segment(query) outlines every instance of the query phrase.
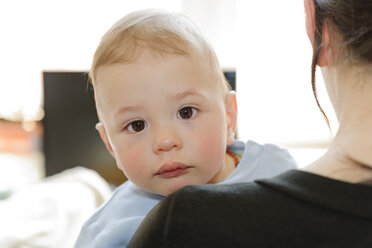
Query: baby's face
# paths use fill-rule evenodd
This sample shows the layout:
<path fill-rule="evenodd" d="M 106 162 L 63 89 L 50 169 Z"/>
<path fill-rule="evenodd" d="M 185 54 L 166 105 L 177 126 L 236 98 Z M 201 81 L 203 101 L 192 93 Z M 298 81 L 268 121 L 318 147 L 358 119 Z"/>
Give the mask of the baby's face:
<path fill-rule="evenodd" d="M 207 65 L 200 63 L 201 59 L 178 56 L 172 56 L 165 58 L 142 57 L 132 64 L 118 64 L 103 66 L 98 69 L 95 90 L 97 107 L 102 123 L 98 128 L 109 150 L 116 160 L 118 166 L 133 183 L 145 190 L 163 195 L 167 195 L 187 185 L 202 184 L 208 183 L 221 173 L 225 168 L 225 157 L 226 145 L 233 142 L 228 129 L 230 119 L 226 111 L 222 88 Z"/>

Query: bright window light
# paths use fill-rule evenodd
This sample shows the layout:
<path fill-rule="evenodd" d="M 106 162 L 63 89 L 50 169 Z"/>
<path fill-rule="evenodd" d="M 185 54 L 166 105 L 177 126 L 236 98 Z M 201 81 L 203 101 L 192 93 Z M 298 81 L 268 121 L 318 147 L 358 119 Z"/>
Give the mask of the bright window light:
<path fill-rule="evenodd" d="M 239 135 L 242 140 L 251 139 L 263 143 L 270 142 L 280 144 L 289 147 L 322 147 L 327 146 L 331 138 L 331 134 L 317 107 L 311 88 L 310 77 L 310 72 L 312 49 L 305 30 L 305 19 L 303 1 L 294 0 L 284 1 L 271 0 L 263 1 L 255 1 L 237 0 L 237 45 L 238 49 L 237 58 L 237 88 L 239 112 Z M 323 85 L 320 74 L 317 78 L 317 85 L 319 89 L 319 100 L 331 120 L 332 125 L 336 125 L 336 121 Z M 334 132 L 338 127 L 333 127 Z"/>

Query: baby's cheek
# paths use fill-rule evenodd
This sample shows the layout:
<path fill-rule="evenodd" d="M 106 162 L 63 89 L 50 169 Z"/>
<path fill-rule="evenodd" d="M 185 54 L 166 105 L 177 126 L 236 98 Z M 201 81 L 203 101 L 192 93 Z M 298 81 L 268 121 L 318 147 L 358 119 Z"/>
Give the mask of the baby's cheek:
<path fill-rule="evenodd" d="M 128 178 L 129 179 L 133 181 L 138 179 L 143 173 L 145 169 L 142 165 L 145 163 L 143 162 L 144 156 L 143 151 L 139 150 L 129 149 L 131 150 L 126 150 L 125 155 L 124 153 L 122 157 L 121 155 L 121 162 L 122 168 L 125 174 Z"/>
<path fill-rule="evenodd" d="M 206 133 L 203 135 L 199 136 L 199 142 L 200 146 L 198 148 L 200 155 L 201 156 L 208 162 L 212 163 L 216 163 L 223 160 L 225 154 L 225 150 L 226 148 L 221 135 L 217 135 L 214 133 Z"/>

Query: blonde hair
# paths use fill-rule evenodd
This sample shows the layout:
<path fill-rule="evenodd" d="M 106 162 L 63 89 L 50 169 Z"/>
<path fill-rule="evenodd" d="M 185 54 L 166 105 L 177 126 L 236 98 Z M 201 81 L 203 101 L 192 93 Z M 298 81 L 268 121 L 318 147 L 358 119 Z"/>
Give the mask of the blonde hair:
<path fill-rule="evenodd" d="M 102 38 L 95 52 L 92 65 L 89 74 L 92 84 L 95 85 L 98 66 L 111 65 L 117 63 L 131 63 L 136 61 L 146 50 L 154 55 L 163 56 L 175 55 L 190 56 L 195 53 L 202 55 L 208 60 L 213 72 L 216 72 L 228 91 L 229 87 L 221 69 L 216 55 L 214 49 L 196 25 L 189 18 L 182 14 L 168 12 L 156 9 L 147 9 L 130 13 L 121 19 L 112 26 Z"/>

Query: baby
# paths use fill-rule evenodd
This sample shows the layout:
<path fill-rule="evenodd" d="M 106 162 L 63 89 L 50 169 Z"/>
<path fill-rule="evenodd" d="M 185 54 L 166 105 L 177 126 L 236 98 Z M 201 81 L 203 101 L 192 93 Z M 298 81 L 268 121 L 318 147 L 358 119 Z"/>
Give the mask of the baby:
<path fill-rule="evenodd" d="M 165 196 L 187 185 L 246 182 L 261 178 L 274 176 L 297 166 L 287 151 L 273 145 L 260 145 L 251 141 L 245 143 L 235 140 L 237 113 L 236 97 L 227 84 L 213 48 L 192 21 L 182 14 L 165 12 L 161 10 L 142 10 L 130 14 L 118 21 L 103 37 L 95 53 L 90 73 L 91 80 L 94 87 L 97 111 L 100 122 L 96 126 L 108 150 L 115 159 L 118 167 L 129 180 L 115 190 L 110 200 L 103 205 L 83 226 L 75 247 L 97 247 L 101 248 L 125 247 L 133 234 L 147 213 Z"/>

